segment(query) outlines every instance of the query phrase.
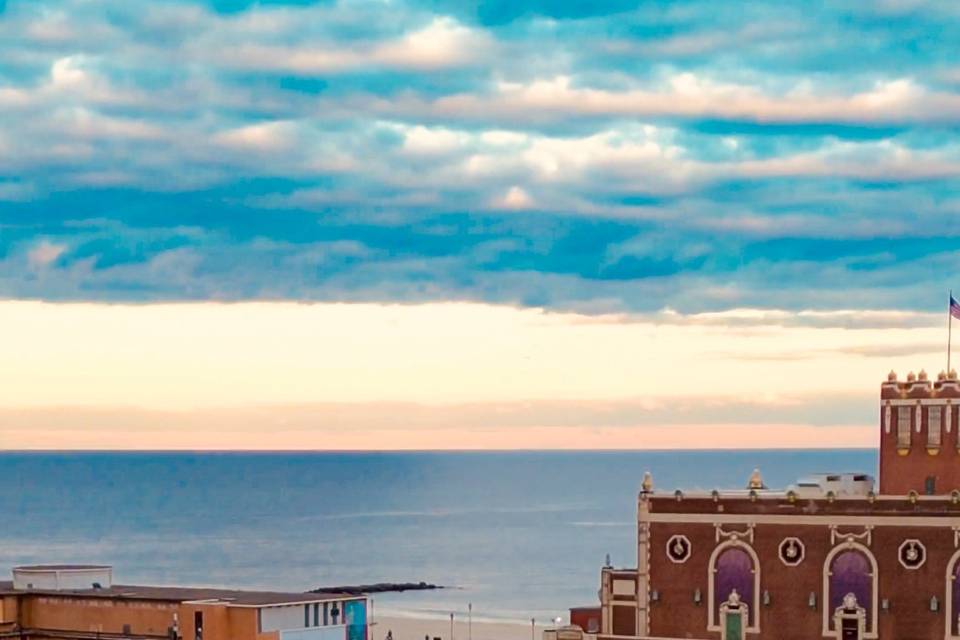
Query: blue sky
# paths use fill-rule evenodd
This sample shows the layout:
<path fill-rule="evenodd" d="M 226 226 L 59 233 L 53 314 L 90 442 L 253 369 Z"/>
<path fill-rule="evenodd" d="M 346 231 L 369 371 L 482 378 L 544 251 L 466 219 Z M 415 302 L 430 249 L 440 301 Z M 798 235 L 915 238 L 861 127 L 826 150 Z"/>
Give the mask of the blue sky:
<path fill-rule="evenodd" d="M 944 368 L 946 290 L 960 287 L 960 4 L 909 0 L 810 2 L 447 1 L 0 0 L 0 318 L 14 340 L 0 364 L 0 446 L 18 448 L 376 448 L 872 446 L 876 437 L 876 389 L 888 372 Z"/>
<path fill-rule="evenodd" d="M 295 300 L 393 302 L 472 301 L 588 312 L 722 311 L 731 308 L 940 310 L 957 269 L 960 197 L 960 8 L 954 2 L 556 2 L 368 1 L 316 2 L 7 0 L 0 10 L 0 296 L 56 301 Z"/>

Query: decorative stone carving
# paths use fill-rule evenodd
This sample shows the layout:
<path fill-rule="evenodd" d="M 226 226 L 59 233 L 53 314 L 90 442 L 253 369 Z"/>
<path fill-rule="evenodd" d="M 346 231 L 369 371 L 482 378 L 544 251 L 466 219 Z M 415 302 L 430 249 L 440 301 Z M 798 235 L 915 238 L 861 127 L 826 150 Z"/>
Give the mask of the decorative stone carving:
<path fill-rule="evenodd" d="M 921 568 L 925 562 L 927 554 L 924 546 L 918 539 L 908 539 L 901 544 L 898 550 L 898 558 L 901 565 L 908 570 L 915 570 Z"/>
<path fill-rule="evenodd" d="M 642 493 L 651 493 L 653 490 L 653 481 L 652 474 L 648 471 L 644 473 L 641 487 Z"/>
<path fill-rule="evenodd" d="M 753 544 L 754 540 L 754 532 L 755 524 L 752 523 L 747 525 L 746 531 L 725 531 L 721 524 L 715 524 L 715 534 L 716 542 L 719 542 L 724 539 L 736 541 L 740 539 L 749 540 L 750 544 Z"/>
<path fill-rule="evenodd" d="M 852 593 L 848 593 L 843 597 L 841 606 L 836 608 L 834 612 L 835 637 L 842 640 L 850 638 L 862 639 L 866 634 L 866 610 L 858 602 L 856 595 Z"/>
<path fill-rule="evenodd" d="M 683 535 L 675 535 L 669 538 L 666 547 L 666 552 L 668 559 L 675 563 L 680 564 L 685 563 L 690 557 L 692 550 L 692 546 L 688 538 Z"/>
<path fill-rule="evenodd" d="M 720 605 L 721 640 L 744 640 L 747 628 L 748 628 L 749 610 L 748 605 L 742 602 L 739 594 L 734 588 L 729 595 L 726 601 Z"/>
<path fill-rule="evenodd" d="M 803 562 L 805 555 L 805 547 L 803 543 L 799 538 L 793 537 L 787 537 L 779 544 L 779 556 L 782 563 L 787 566 L 796 566 Z"/>

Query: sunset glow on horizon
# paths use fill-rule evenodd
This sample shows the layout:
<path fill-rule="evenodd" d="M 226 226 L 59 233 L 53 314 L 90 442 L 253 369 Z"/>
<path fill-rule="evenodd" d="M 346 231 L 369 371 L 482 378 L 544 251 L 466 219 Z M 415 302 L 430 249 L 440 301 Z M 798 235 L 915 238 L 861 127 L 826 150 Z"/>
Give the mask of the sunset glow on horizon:
<path fill-rule="evenodd" d="M 12 341 L 0 366 L 0 445 L 7 448 L 264 449 L 678 448 L 871 446 L 875 437 L 876 389 L 890 367 L 905 373 L 942 360 L 940 317 L 924 314 L 849 312 L 810 315 L 740 309 L 718 314 L 587 315 L 469 303 L 407 305 L 258 302 L 123 305 L 4 302 L 0 309 L 10 335 L 35 335 L 42 340 Z"/>

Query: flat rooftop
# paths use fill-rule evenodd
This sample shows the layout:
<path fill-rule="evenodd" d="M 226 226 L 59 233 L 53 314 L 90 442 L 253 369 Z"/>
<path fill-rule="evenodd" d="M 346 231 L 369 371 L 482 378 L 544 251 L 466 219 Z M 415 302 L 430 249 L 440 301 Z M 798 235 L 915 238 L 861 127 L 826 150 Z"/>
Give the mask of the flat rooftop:
<path fill-rule="evenodd" d="M 228 606 L 253 607 L 272 606 L 288 604 L 302 604 L 338 600 L 357 599 L 362 597 L 354 594 L 342 593 L 319 593 L 252 591 L 194 587 L 178 587 L 131 585 L 114 585 L 109 588 L 73 590 L 46 590 L 42 589 L 14 590 L 12 581 L 0 581 L 0 595 L 42 595 L 65 598 L 74 597 L 145 601 L 182 602 L 208 601 L 218 602 Z M 80 565 L 62 565 L 75 568 Z M 50 565 L 42 565 L 46 569 L 50 569 Z"/>

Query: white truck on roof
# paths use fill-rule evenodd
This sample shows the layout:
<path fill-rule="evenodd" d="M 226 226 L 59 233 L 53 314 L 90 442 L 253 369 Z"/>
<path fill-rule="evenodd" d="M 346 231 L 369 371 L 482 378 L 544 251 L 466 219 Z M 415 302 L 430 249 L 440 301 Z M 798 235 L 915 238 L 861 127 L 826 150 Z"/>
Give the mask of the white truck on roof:
<path fill-rule="evenodd" d="M 823 496 L 830 492 L 837 496 L 864 496 L 873 491 L 875 482 L 873 476 L 861 473 L 821 473 L 803 477 L 788 488 L 800 496 Z"/>

